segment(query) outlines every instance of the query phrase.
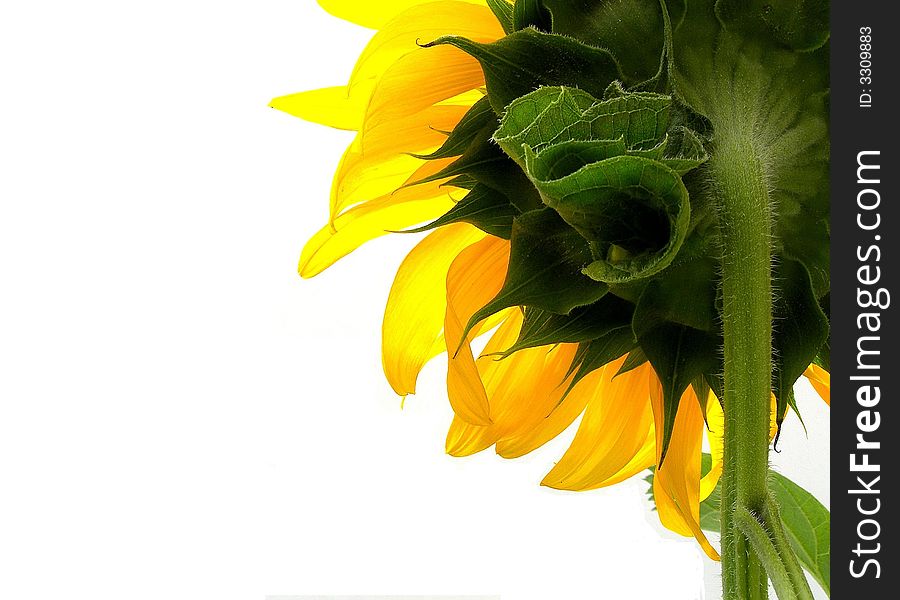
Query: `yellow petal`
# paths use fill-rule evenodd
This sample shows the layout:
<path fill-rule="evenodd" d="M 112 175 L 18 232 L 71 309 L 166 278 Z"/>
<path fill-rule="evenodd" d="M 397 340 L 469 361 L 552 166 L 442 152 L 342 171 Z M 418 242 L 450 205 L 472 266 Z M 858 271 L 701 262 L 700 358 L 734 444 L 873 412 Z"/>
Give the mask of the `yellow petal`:
<path fill-rule="evenodd" d="M 299 270 L 301 276 L 307 278 L 316 275 L 364 243 L 392 231 L 402 230 L 434 219 L 448 211 L 454 204 L 449 191 L 456 188 L 441 187 L 440 181 L 405 188 L 351 208 L 337 217 L 331 225 L 326 225 L 308 241 L 301 254 Z M 449 160 L 428 161 L 412 176 L 416 179 L 424 177 L 448 164 Z"/>
<path fill-rule="evenodd" d="M 700 502 L 704 500 L 714 491 L 722 473 L 723 465 L 724 433 L 724 414 L 719 401 L 713 393 L 709 392 L 706 407 L 707 437 L 709 444 L 712 461 L 710 471 L 700 481 Z"/>
<path fill-rule="evenodd" d="M 375 84 L 391 66 L 402 57 L 412 52 L 424 52 L 420 45 L 450 34 L 459 35 L 478 42 L 488 43 L 505 36 L 502 28 L 489 9 L 482 5 L 468 4 L 450 0 L 440 0 L 412 7 L 387 23 L 369 42 L 357 61 L 351 76 L 349 85 L 352 94 L 368 98 Z"/>
<path fill-rule="evenodd" d="M 819 396 L 830 406 L 830 373 L 821 367 L 815 364 L 810 364 L 804 374 L 808 379 Z"/>
<path fill-rule="evenodd" d="M 631 476 L 651 465 L 654 459 L 652 431 L 653 419 L 649 401 L 648 377 L 646 367 L 640 367 L 615 377 L 624 359 L 619 359 L 590 374 L 580 382 L 573 391 L 590 395 L 587 406 L 576 434 L 568 450 L 541 483 L 553 488 L 579 491 L 598 488 Z M 634 464 L 633 459 L 640 454 L 645 456 L 643 464 Z"/>
<path fill-rule="evenodd" d="M 441 102 L 484 85 L 484 78 L 480 65 L 475 59 L 452 47 L 438 46 L 419 50 L 401 57 L 387 69 L 374 88 L 365 116 L 364 127 L 371 127 L 413 114 Z"/>
<path fill-rule="evenodd" d="M 385 375 L 395 392 L 400 395 L 415 394 L 416 380 L 422 367 L 433 356 L 436 343 L 441 341 L 446 304 L 445 282 L 450 264 L 463 249 L 485 237 L 483 232 L 468 224 L 454 224 L 436 230 L 423 239 L 407 256 L 397 271 L 386 306 L 382 331 L 382 358 Z"/>
<path fill-rule="evenodd" d="M 521 350 L 503 359 L 491 355 L 508 349 L 516 340 L 522 323 L 522 311 L 515 307 L 512 314 L 493 336 L 485 348 L 484 354 L 476 362 L 489 401 L 492 424 L 488 426 L 479 426 L 457 421 L 453 424 L 447 438 L 447 453 L 457 456 L 472 454 L 508 437 L 513 437 L 531 430 L 547 417 L 559 403 L 566 388 L 564 380 L 577 348 L 577 344 L 562 344 Z"/>
<path fill-rule="evenodd" d="M 275 98 L 270 102 L 269 106 L 305 120 L 340 129 L 351 130 L 358 130 L 362 125 L 364 113 L 368 98 L 364 97 L 350 97 L 348 86 L 337 86 L 301 92 Z"/>
<path fill-rule="evenodd" d="M 428 4 L 430 0 L 383 0 L 377 1 L 355 0 L 317 0 L 320 6 L 334 16 L 369 28 L 378 29 L 402 12 L 418 5 Z M 484 0 L 459 0 L 459 4 L 471 3 L 484 6 Z"/>
<path fill-rule="evenodd" d="M 695 537 L 708 556 L 714 560 L 719 560 L 718 552 L 711 545 L 699 525 L 701 446 L 704 423 L 698 400 L 690 386 L 681 397 L 677 410 L 673 430 L 664 462 L 656 471 L 653 481 L 654 496 L 660 520 L 665 527 L 681 535 Z M 662 385 L 653 373 L 650 379 L 650 394 L 657 434 L 657 453 L 661 451 L 660 444 L 664 411 Z"/>
<path fill-rule="evenodd" d="M 445 444 L 446 453 L 455 456 L 467 456 L 481 451 L 495 443 L 498 437 L 497 428 L 494 423 L 487 425 L 474 425 L 455 416 L 449 429 Z M 485 354 L 496 352 L 504 350 L 514 343 L 520 330 L 522 321 L 521 311 L 517 308 L 505 312 L 506 318 L 491 337 L 484 349 Z M 492 361 L 488 366 L 482 362 L 488 357 L 482 357 L 476 361 L 480 377 L 484 383 L 485 391 L 490 403 L 490 385 L 486 380 L 487 376 L 494 380 L 493 375 L 501 361 Z"/>
<path fill-rule="evenodd" d="M 360 132 L 344 154 L 333 179 L 330 202 L 332 219 L 346 207 L 390 193 L 403 184 L 425 161 L 409 155 L 409 153 L 425 154 L 439 147 L 446 139 L 446 134 L 441 132 L 452 130 L 463 116 L 468 107 L 461 106 L 435 106 L 409 116 L 404 116 L 374 127 L 368 127 Z"/>
<path fill-rule="evenodd" d="M 471 331 L 463 341 L 463 330 L 470 317 L 498 293 L 505 278 L 509 255 L 509 241 L 490 236 L 464 250 L 452 263 L 447 276 L 447 307 L 444 324 L 444 334 L 449 357 L 448 363 L 447 386 L 449 399 L 456 415 L 467 422 L 478 425 L 488 425 L 491 421 L 488 399 L 469 344 L 474 335 Z"/>
<path fill-rule="evenodd" d="M 355 65 L 348 85 L 292 94 L 274 99 L 270 106 L 307 120 L 342 129 L 358 130 L 363 126 L 365 113 L 375 88 L 394 63 L 407 54 L 428 52 L 420 44 L 453 33 L 481 42 L 490 42 L 504 35 L 501 27 L 488 8 L 481 3 L 470 3 L 451 0 L 443 0 L 435 2 L 409 2 L 401 14 L 393 13 L 389 22 L 385 20 L 383 27 L 369 42 Z M 348 5 L 368 6 L 381 13 L 382 3 L 350 3 Z M 445 70 L 435 70 L 427 75 L 432 78 L 441 78 Z M 452 95 L 436 101 L 443 101 Z"/>
<path fill-rule="evenodd" d="M 529 453 L 553 439 L 569 427 L 584 410 L 590 397 L 589 388 L 579 384 L 565 398 L 559 406 L 537 424 L 529 431 L 498 441 L 496 448 L 498 455 L 508 459 L 517 458 Z M 591 378 L 589 374 L 585 379 Z"/>

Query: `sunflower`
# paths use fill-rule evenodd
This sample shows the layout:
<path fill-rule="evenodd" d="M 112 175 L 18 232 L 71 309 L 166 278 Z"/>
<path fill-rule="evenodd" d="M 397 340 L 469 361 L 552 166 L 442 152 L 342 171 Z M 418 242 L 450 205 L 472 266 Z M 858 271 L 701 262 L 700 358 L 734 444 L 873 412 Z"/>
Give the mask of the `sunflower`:
<path fill-rule="evenodd" d="M 710 146 L 709 121 L 667 92 L 666 45 L 660 35 L 655 61 L 620 60 L 606 78 L 606 51 L 581 43 L 577 15 L 551 14 L 539 3 L 472 0 L 395 0 L 373 3 L 344 0 L 318 0 L 321 6 L 337 17 L 377 30 L 361 55 L 346 85 L 278 97 L 270 105 L 302 119 L 358 132 L 341 159 L 333 179 L 328 220 L 303 249 L 298 271 L 311 278 L 366 242 L 390 232 L 429 231 L 401 263 L 389 295 L 383 323 L 383 366 L 389 384 L 400 397 L 415 393 L 417 376 L 427 361 L 445 351 L 448 355 L 447 392 L 454 416 L 445 444 L 449 455 L 465 456 L 493 447 L 501 457 L 513 459 L 537 449 L 580 419 L 573 442 L 541 483 L 557 489 L 579 491 L 609 486 L 655 466 L 653 490 L 661 524 L 678 534 L 694 537 L 711 559 L 719 556 L 699 526 L 699 504 L 714 490 L 722 472 L 723 423 L 720 342 L 715 314 L 717 261 L 705 240 L 713 210 L 704 213 L 700 175 Z M 572 203 L 570 190 L 554 191 L 595 162 L 624 177 L 630 164 L 639 164 L 644 189 L 657 183 L 667 191 L 623 211 L 612 201 L 603 209 L 617 220 L 600 231 L 591 225 L 590 207 Z M 826 402 L 830 387 L 823 336 L 814 323 L 814 349 L 783 354 L 804 360 L 801 370 Z M 804 282 L 796 298 L 823 306 L 827 299 L 814 267 L 794 264 L 787 250 L 779 276 Z M 571 138 L 559 145 L 545 131 L 556 122 L 552 111 L 590 119 L 590 139 Z M 770 437 L 776 436 L 799 371 L 773 387 Z M 646 134 L 615 130 L 624 111 L 628 114 L 653 114 L 656 129 Z M 530 80 L 527 63 L 519 69 L 503 65 L 543 53 L 556 62 Z M 690 340 L 690 360 L 667 365 L 671 340 Z M 658 7 L 635 14 L 668 31 L 669 15 Z M 603 28 L 610 45 L 636 43 L 632 33 Z M 700 472 L 704 434 L 712 451 L 712 468 Z M 490 335 L 480 354 L 472 349 L 474 339 Z"/>

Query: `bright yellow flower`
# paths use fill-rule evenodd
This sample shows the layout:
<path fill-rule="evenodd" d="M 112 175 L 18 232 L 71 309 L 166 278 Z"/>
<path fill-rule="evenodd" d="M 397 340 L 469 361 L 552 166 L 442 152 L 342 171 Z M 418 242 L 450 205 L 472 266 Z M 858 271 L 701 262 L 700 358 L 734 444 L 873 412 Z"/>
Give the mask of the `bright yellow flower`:
<path fill-rule="evenodd" d="M 417 376 L 426 362 L 441 352 L 448 351 L 447 391 L 455 415 L 445 443 L 448 454 L 466 456 L 493 446 L 505 458 L 521 457 L 554 438 L 582 416 L 572 444 L 541 483 L 561 490 L 590 490 L 620 482 L 659 463 L 664 399 L 659 379 L 648 362 L 618 375 L 625 356 L 592 372 L 572 386 L 571 364 L 578 345 L 565 343 L 521 350 L 501 360 L 495 357 L 516 342 L 523 320 L 520 308 L 506 309 L 475 326 L 463 340 L 466 322 L 500 291 L 506 274 L 511 244 L 469 225 L 459 223 L 439 228 L 419 242 L 399 267 L 388 301 L 383 324 L 383 366 L 389 384 L 400 396 L 415 393 Z M 467 190 L 447 186 L 445 180 L 409 187 L 402 186 L 435 173 L 454 159 L 425 161 L 409 155 L 435 151 L 473 103 L 483 96 L 484 76 L 477 60 L 450 46 L 424 48 L 418 45 L 447 34 L 458 34 L 479 42 L 491 42 L 505 34 L 483 0 L 396 0 L 374 3 L 332 0 L 318 0 L 323 7 L 336 16 L 378 30 L 361 55 L 347 85 L 283 96 L 272 101 L 273 107 L 311 121 L 358 132 L 334 175 L 328 222 L 303 248 L 299 270 L 303 277 L 314 276 L 370 239 L 433 220 L 446 212 Z M 714 490 L 722 469 L 723 411 L 713 394 L 702 404 L 690 386 L 680 401 L 666 458 L 654 477 L 654 492 L 661 523 L 679 534 L 695 537 L 710 557 L 719 558 L 699 526 L 699 503 Z M 829 401 L 829 374 L 813 364 L 805 373 L 819 394 Z M 701 478 L 701 447 L 705 428 L 714 462 L 710 471 Z M 470 350 L 474 336 L 494 330 L 480 358 Z"/>

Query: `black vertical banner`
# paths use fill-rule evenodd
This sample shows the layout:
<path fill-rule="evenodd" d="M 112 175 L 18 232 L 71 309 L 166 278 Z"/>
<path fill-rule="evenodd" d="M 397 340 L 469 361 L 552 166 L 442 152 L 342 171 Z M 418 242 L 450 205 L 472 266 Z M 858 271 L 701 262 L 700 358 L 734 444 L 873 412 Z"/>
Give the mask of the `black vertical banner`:
<path fill-rule="evenodd" d="M 831 0 L 831 329 L 832 433 L 831 480 L 831 564 L 832 598 L 892 599 L 900 597 L 900 564 L 896 563 L 900 534 L 897 530 L 898 470 L 900 431 L 900 362 L 896 346 L 899 342 L 897 310 L 892 306 L 900 272 L 900 257 L 895 250 L 900 233 L 897 139 L 900 100 L 894 80 L 900 66 L 900 33 L 897 29 L 895 3 L 876 0 Z"/>

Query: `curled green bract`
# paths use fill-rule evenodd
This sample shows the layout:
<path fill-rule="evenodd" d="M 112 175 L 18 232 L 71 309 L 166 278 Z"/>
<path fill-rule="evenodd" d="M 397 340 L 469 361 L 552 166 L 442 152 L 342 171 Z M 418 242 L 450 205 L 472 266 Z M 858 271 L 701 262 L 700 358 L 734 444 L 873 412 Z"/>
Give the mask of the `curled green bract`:
<path fill-rule="evenodd" d="M 673 261 L 690 230 L 691 212 L 689 194 L 680 177 L 704 162 L 707 157 L 699 138 L 688 127 L 673 125 L 671 97 L 649 92 L 625 92 L 617 81 L 608 87 L 602 101 L 574 87 L 543 87 L 510 103 L 493 138 L 523 169 L 545 203 L 588 242 L 594 260 L 582 270 L 593 280 L 609 283 L 625 283 L 657 274 Z"/>

